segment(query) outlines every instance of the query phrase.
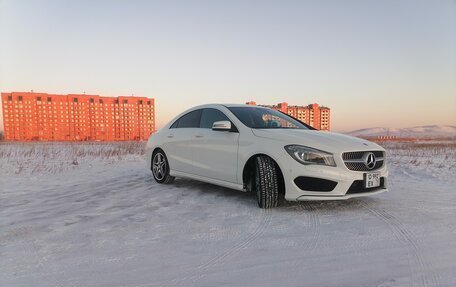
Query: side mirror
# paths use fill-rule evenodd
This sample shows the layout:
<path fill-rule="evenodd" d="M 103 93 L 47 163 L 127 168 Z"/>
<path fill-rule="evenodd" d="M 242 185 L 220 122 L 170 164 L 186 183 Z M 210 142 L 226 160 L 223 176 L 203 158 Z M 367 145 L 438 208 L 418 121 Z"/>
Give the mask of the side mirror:
<path fill-rule="evenodd" d="M 232 126 L 230 121 L 215 121 L 212 126 L 212 130 L 217 131 L 231 131 Z"/>

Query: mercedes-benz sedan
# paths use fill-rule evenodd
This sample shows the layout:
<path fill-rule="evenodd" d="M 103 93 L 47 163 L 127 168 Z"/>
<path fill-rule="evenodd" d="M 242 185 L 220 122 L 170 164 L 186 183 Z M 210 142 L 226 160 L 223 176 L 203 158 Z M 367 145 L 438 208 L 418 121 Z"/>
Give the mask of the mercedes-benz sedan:
<path fill-rule="evenodd" d="M 259 106 L 210 104 L 192 108 L 179 115 L 149 138 L 147 145 L 147 165 L 157 183 L 169 184 L 177 177 L 185 177 L 243 191 L 255 192 L 259 206 L 263 208 L 277 207 L 279 195 L 283 194 L 284 198 L 291 201 L 312 200 L 339 200 L 377 194 L 387 190 L 386 182 L 388 173 L 385 161 L 385 150 L 373 142 L 340 134 L 316 130 L 294 118 L 279 111 Z"/>

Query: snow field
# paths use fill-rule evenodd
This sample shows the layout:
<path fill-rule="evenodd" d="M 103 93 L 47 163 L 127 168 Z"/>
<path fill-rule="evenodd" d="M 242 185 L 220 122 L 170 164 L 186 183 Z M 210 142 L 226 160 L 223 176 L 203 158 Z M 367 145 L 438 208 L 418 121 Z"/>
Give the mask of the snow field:
<path fill-rule="evenodd" d="M 435 146 L 412 143 L 390 143 L 386 145 L 390 169 L 389 192 L 373 197 L 333 202 L 282 202 L 280 207 L 267 210 L 258 209 L 253 195 L 190 180 L 178 179 L 171 185 L 157 185 L 144 166 L 143 143 L 97 143 L 55 144 L 47 143 L 0 143 L 0 286 L 382 286 L 454 286 L 456 281 L 456 210 L 455 143 L 439 142 Z"/>

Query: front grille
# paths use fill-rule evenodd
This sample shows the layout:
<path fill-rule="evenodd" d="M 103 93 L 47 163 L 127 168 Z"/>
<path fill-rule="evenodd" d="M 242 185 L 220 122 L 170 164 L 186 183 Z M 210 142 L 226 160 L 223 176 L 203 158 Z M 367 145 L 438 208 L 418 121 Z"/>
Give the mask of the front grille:
<path fill-rule="evenodd" d="M 384 156 L 384 152 L 382 151 L 358 151 L 356 152 L 344 152 L 342 156 L 344 161 L 347 160 L 352 160 L 357 159 L 361 160 L 363 158 L 364 154 L 372 152 L 375 156 L 377 158 L 383 158 Z"/>
<path fill-rule="evenodd" d="M 342 154 L 342 157 L 345 164 L 348 169 L 355 171 L 371 171 L 376 170 L 382 167 L 384 163 L 384 152 L 382 151 L 357 151 L 355 152 L 346 152 Z M 370 153 L 373 153 L 376 159 L 376 161 L 375 166 L 371 169 L 369 169 L 366 165 L 364 161 L 365 156 Z"/>
<path fill-rule="evenodd" d="M 383 165 L 383 160 L 378 160 L 375 165 L 373 169 L 369 169 L 364 163 L 365 162 L 345 162 L 345 166 L 346 165 L 348 169 L 355 171 L 370 171 L 378 169 L 382 167 Z"/>

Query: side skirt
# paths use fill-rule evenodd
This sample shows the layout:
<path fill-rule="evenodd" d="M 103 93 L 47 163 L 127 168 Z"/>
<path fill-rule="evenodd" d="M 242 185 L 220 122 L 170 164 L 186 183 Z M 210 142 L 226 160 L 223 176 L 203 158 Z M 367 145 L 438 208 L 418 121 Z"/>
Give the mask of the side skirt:
<path fill-rule="evenodd" d="M 204 177 L 187 173 L 173 170 L 170 170 L 170 174 L 171 176 L 187 178 L 196 180 L 216 185 L 241 191 L 244 191 L 243 185 L 235 183 Z"/>

